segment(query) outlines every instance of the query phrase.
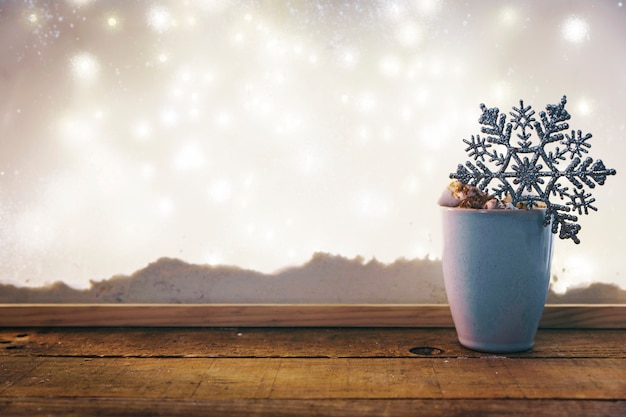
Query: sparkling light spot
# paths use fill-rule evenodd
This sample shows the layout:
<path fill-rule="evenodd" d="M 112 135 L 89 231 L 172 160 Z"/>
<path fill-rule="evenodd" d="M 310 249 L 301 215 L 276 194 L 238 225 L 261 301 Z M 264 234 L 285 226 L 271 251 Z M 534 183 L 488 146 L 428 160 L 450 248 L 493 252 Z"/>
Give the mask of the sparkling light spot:
<path fill-rule="evenodd" d="M 592 103 L 588 100 L 583 98 L 583 99 L 579 100 L 577 104 L 577 114 L 579 114 L 582 116 L 587 116 L 592 113 L 593 109 Z"/>
<path fill-rule="evenodd" d="M 381 218 L 386 217 L 389 211 L 389 203 L 387 199 L 374 190 L 367 190 L 362 192 L 361 192 L 356 201 L 356 210 L 359 215 L 365 217 L 370 217 Z"/>
<path fill-rule="evenodd" d="M 224 258 L 222 254 L 220 252 L 216 251 L 210 251 L 209 253 L 205 255 L 205 263 L 208 265 L 212 265 L 214 266 L 219 265 L 224 263 Z"/>
<path fill-rule="evenodd" d="M 145 121 L 140 121 L 135 124 L 135 125 L 133 129 L 133 133 L 136 138 L 142 141 L 146 141 L 151 135 L 152 133 L 152 129 L 149 123 Z"/>
<path fill-rule="evenodd" d="M 442 8 L 442 0 L 416 0 L 416 6 L 418 11 L 422 16 L 431 18 L 435 16 Z"/>
<path fill-rule="evenodd" d="M 215 78 L 215 76 L 214 74 L 210 72 L 207 72 L 203 74 L 202 80 L 204 85 L 208 85 L 212 84 Z"/>
<path fill-rule="evenodd" d="M 412 257 L 422 260 L 426 259 L 429 253 L 428 248 L 428 246 L 423 244 L 417 244 L 412 250 Z"/>
<path fill-rule="evenodd" d="M 147 17 L 149 27 L 157 32 L 162 33 L 168 30 L 172 26 L 173 22 L 172 17 L 168 9 L 164 7 L 160 6 L 153 6 L 149 11 Z"/>
<path fill-rule="evenodd" d="M 355 65 L 357 59 L 355 53 L 351 51 L 347 52 L 343 55 L 343 63 L 347 66 L 351 67 Z"/>
<path fill-rule="evenodd" d="M 107 19 L 107 24 L 110 28 L 114 28 L 118 26 L 119 22 L 117 18 L 113 16 L 112 16 Z"/>
<path fill-rule="evenodd" d="M 86 6 L 95 1 L 96 0 L 69 0 L 69 2 L 77 6 Z"/>
<path fill-rule="evenodd" d="M 552 288 L 556 293 L 564 293 L 570 288 L 579 285 L 592 282 L 596 268 L 594 262 L 583 256 L 572 257 L 565 258 L 565 260 L 561 269 L 554 272 L 558 279 L 557 281 L 553 283 Z"/>
<path fill-rule="evenodd" d="M 28 17 L 29 22 L 33 23 L 37 23 L 39 19 L 36 13 L 31 13 Z"/>
<path fill-rule="evenodd" d="M 365 113 L 370 112 L 376 108 L 377 102 L 376 97 L 372 93 L 368 92 L 364 92 L 360 94 L 358 102 L 358 106 L 359 110 Z"/>
<path fill-rule="evenodd" d="M 96 79 L 99 72 L 99 66 L 98 62 L 94 56 L 88 53 L 83 53 L 73 57 L 71 60 L 71 64 L 72 72 L 77 79 L 84 81 L 92 81 Z"/>
<path fill-rule="evenodd" d="M 396 19 L 403 15 L 404 11 L 404 8 L 400 6 L 397 2 L 389 1 L 390 2 L 385 2 L 384 11 L 388 18 L 392 19 Z"/>
<path fill-rule="evenodd" d="M 419 26 L 413 22 L 409 22 L 401 25 L 397 30 L 396 38 L 400 44 L 406 47 L 413 47 L 417 45 L 421 42 L 423 36 L 422 31 Z"/>
<path fill-rule="evenodd" d="M 163 197 L 158 200 L 156 204 L 157 204 L 157 210 L 159 214 L 165 217 L 171 215 L 174 209 L 174 205 L 171 199 L 166 197 Z"/>
<path fill-rule="evenodd" d="M 174 164 L 175 168 L 181 171 L 187 171 L 196 170 L 204 165 L 204 154 L 202 150 L 198 144 L 194 142 L 191 142 L 184 145 L 176 154 L 174 158 Z"/>
<path fill-rule="evenodd" d="M 172 108 L 164 108 L 160 113 L 159 119 L 160 119 L 162 125 L 166 127 L 173 127 L 179 124 L 180 118 L 179 112 Z"/>
<path fill-rule="evenodd" d="M 379 68 L 382 74 L 387 77 L 393 78 L 397 77 L 400 73 L 402 68 L 402 64 L 398 58 L 391 56 L 382 58 L 379 64 Z"/>
<path fill-rule="evenodd" d="M 217 126 L 223 129 L 225 129 L 231 126 L 232 122 L 232 116 L 228 111 L 224 110 L 220 111 L 219 111 L 215 117 L 215 122 Z"/>
<path fill-rule="evenodd" d="M 237 44 L 243 44 L 245 39 L 245 36 L 243 32 L 238 32 L 233 35 L 233 42 Z"/>
<path fill-rule="evenodd" d="M 218 179 L 213 182 L 209 185 L 208 190 L 211 200 L 216 203 L 220 204 L 224 203 L 230 199 L 233 192 L 231 182 L 225 179 Z"/>
<path fill-rule="evenodd" d="M 519 14 L 517 10 L 512 7 L 508 6 L 501 10 L 499 18 L 501 23 L 505 26 L 512 26 L 517 22 L 519 18 Z"/>
<path fill-rule="evenodd" d="M 496 100 L 501 101 L 505 101 L 510 98 L 512 92 L 512 88 L 511 83 L 505 81 L 501 81 L 495 83 L 492 87 L 493 95 Z"/>
<path fill-rule="evenodd" d="M 357 135 L 358 141 L 361 145 L 365 145 L 369 143 L 370 141 L 370 133 L 369 129 L 365 126 L 363 126 L 357 129 Z"/>
<path fill-rule="evenodd" d="M 345 69 L 351 70 L 355 70 L 360 60 L 360 54 L 358 49 L 352 46 L 344 46 L 336 51 L 336 57 L 338 66 Z"/>
<path fill-rule="evenodd" d="M 566 20 L 561 27 L 561 32 L 564 39 L 572 43 L 580 43 L 586 40 L 589 40 L 589 35 L 590 29 L 588 23 L 583 19 L 579 17 L 575 16 L 569 16 Z"/>
<path fill-rule="evenodd" d="M 192 78 L 191 74 L 187 71 L 184 71 L 180 73 L 180 80 L 184 83 L 190 82 Z"/>

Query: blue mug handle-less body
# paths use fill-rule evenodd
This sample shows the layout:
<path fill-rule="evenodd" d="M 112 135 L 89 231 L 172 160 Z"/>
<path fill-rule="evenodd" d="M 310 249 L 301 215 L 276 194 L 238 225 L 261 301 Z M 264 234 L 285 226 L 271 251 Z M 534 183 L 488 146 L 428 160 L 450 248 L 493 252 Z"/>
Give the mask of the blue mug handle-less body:
<path fill-rule="evenodd" d="M 519 352 L 531 349 L 545 304 L 550 278 L 554 236 L 550 227 L 543 224 L 546 209 L 518 210 L 482 210 L 442 207 L 443 215 L 444 247 L 442 260 L 445 287 L 459 341 L 465 347 L 482 352 L 501 353 Z"/>

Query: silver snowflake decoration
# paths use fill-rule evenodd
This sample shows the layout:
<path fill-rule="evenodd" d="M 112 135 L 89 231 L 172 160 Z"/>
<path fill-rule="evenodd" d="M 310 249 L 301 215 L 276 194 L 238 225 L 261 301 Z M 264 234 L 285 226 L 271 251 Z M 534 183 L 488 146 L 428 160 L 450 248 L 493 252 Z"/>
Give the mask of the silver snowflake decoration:
<path fill-rule="evenodd" d="M 477 135 L 463 141 L 468 145 L 465 150 L 474 162 L 469 161 L 464 165 L 459 165 L 455 173 L 451 173 L 450 177 L 490 193 L 503 200 L 507 195 L 515 206 L 547 208 L 544 225 L 552 224 L 552 233 L 559 233 L 560 239 L 571 239 L 576 243 L 581 243 L 577 235 L 580 230 L 577 215 L 588 214 L 589 210 L 598 211 L 593 204 L 595 200 L 587 190 L 603 184 L 608 176 L 617 174 L 615 170 L 606 168 L 601 160 L 594 160 L 590 157 L 583 158 L 591 146 L 588 142 L 593 135 L 570 129 L 567 121 L 571 117 L 565 108 L 566 100 L 565 95 L 558 104 L 548 104 L 545 111 L 538 113 L 539 121 L 535 117 L 535 111 L 521 100 L 519 107 L 512 106 L 510 122 L 497 108 L 488 108 L 481 103 L 482 114 L 479 119 L 483 136 Z M 557 197 L 561 203 L 552 202 L 549 197 Z M 496 184 L 488 189 L 493 180 Z M 532 133 L 537 137 L 534 141 Z"/>

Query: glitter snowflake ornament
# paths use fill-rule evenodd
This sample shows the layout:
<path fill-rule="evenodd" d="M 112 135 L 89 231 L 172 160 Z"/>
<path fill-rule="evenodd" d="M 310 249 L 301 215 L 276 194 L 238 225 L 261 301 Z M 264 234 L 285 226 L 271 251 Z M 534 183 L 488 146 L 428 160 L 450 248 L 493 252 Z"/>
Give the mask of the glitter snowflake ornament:
<path fill-rule="evenodd" d="M 571 239 L 576 243 L 581 243 L 577 235 L 580 230 L 577 215 L 588 214 L 590 210 L 597 211 L 591 193 L 587 190 L 603 184 L 608 176 L 617 174 L 615 170 L 606 168 L 601 160 L 583 156 L 589 152 L 591 133 L 583 134 L 581 130 L 570 130 L 567 120 L 571 117 L 565 108 L 566 100 L 565 95 L 558 104 L 548 104 L 545 111 L 539 113 L 539 121 L 535 117 L 535 111 L 521 100 L 519 107 L 512 106 L 510 122 L 497 108 L 488 108 L 481 103 L 482 114 L 479 119 L 483 136 L 477 135 L 463 141 L 468 145 L 465 150 L 475 162 L 467 161 L 465 165 L 459 165 L 456 172 L 450 174 L 450 178 L 457 179 L 463 183 L 473 185 L 502 199 L 510 198 L 514 206 L 527 208 L 546 207 L 544 225 L 551 225 L 552 233 L 559 233 L 560 239 Z M 560 203 L 552 202 L 550 197 L 556 197 Z M 493 180 L 496 185 L 488 189 Z"/>

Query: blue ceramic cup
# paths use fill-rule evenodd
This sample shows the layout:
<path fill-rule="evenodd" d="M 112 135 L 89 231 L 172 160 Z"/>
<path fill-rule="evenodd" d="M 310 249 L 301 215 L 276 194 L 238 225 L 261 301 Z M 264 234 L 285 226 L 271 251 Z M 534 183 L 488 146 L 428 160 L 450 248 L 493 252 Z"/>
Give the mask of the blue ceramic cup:
<path fill-rule="evenodd" d="M 550 277 L 550 269 L 553 246 L 553 235 L 550 227 L 543 227 L 545 209 L 519 210 L 482 210 L 442 207 L 443 217 L 444 247 L 442 260 L 445 287 L 459 341 L 464 346 L 473 350 L 497 353 L 517 352 L 531 349 L 546 300 Z"/>

